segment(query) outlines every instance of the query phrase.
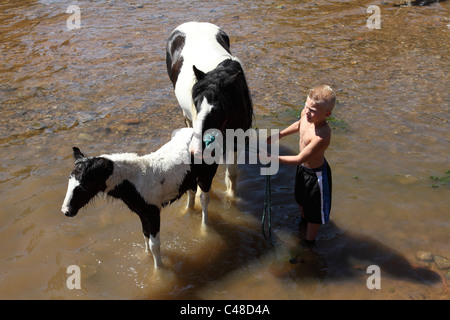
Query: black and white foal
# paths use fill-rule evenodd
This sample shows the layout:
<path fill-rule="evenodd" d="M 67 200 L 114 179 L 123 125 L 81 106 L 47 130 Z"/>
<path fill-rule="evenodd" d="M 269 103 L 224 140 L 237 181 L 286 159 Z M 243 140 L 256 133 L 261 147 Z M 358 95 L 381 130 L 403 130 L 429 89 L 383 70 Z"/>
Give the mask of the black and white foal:
<path fill-rule="evenodd" d="M 105 155 L 94 157 L 87 157 L 77 148 L 73 148 L 75 160 L 75 166 L 69 178 L 68 189 L 61 211 L 68 217 L 73 217 L 98 194 L 102 192 L 109 196 L 120 199 L 133 211 L 138 215 L 141 221 L 145 240 L 146 252 L 151 251 L 153 255 L 155 268 L 162 267 L 160 251 L 160 211 L 162 207 L 178 199 L 189 190 L 188 207 L 193 209 L 195 202 L 195 193 L 198 185 L 202 191 L 200 198 L 202 209 L 202 223 L 207 224 L 209 193 L 212 181 L 217 169 L 217 165 L 194 164 L 189 148 L 193 133 L 193 129 L 185 128 L 176 132 L 170 141 L 155 152 L 144 156 L 128 153 Z"/>
<path fill-rule="evenodd" d="M 181 25 L 174 30 L 167 41 L 166 52 L 167 70 L 179 104 L 183 111 L 187 125 L 194 128 L 195 134 L 189 149 L 197 156 L 201 157 L 206 142 L 202 139 L 206 130 L 213 129 L 220 130 L 224 138 L 227 129 L 241 129 L 245 131 L 251 127 L 253 116 L 253 108 L 250 94 L 240 60 L 231 54 L 229 36 L 220 28 L 214 24 L 201 22 L 189 22 Z M 227 159 L 226 183 L 228 196 L 234 196 L 236 186 L 237 166 L 236 157 L 231 165 Z"/>

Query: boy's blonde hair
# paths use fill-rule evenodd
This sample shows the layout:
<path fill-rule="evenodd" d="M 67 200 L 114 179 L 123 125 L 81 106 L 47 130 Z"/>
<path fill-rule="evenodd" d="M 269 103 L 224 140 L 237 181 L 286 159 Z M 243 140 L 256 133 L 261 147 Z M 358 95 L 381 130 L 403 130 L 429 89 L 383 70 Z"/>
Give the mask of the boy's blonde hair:
<path fill-rule="evenodd" d="M 332 111 L 335 105 L 336 97 L 334 90 L 329 86 L 327 85 L 321 85 L 316 87 L 315 87 L 309 91 L 308 97 L 317 104 L 323 106 L 330 112 Z"/>

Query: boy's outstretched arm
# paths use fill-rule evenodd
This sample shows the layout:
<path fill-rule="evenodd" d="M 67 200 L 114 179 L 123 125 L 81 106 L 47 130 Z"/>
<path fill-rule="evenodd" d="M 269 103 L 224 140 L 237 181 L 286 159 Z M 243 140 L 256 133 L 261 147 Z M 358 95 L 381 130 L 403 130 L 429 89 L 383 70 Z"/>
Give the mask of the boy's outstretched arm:
<path fill-rule="evenodd" d="M 281 131 L 278 136 L 269 136 L 267 139 L 267 144 L 271 144 L 276 138 L 280 139 L 286 136 L 296 133 L 298 133 L 300 128 L 300 120 L 299 120 L 295 122 L 288 127 Z"/>

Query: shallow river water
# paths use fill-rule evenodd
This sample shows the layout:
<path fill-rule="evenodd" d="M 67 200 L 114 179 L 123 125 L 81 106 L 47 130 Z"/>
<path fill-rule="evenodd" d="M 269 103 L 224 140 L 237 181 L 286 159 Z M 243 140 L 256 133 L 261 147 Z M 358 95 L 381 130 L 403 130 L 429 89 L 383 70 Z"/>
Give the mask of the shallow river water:
<path fill-rule="evenodd" d="M 449 269 L 439 269 L 436 263 L 417 260 L 418 251 L 432 252 L 435 256 L 450 257 L 450 163 L 449 98 L 450 2 L 444 2 L 425 7 L 394 7 L 394 1 L 297 1 L 292 0 L 200 1 L 126 1 L 0 0 L 0 299 L 448 299 Z M 166 72 L 165 43 L 171 31 L 181 23 L 192 20 L 213 22 L 230 34 L 232 52 L 243 61 L 255 108 L 255 127 L 282 129 L 297 119 L 310 86 L 326 82 L 337 90 L 338 102 L 332 115 L 333 138 L 326 155 L 333 172 L 333 204 L 330 223 L 321 229 L 314 250 L 298 247 L 298 210 L 293 200 L 293 167 L 283 166 L 272 178 L 273 245 L 265 240 L 260 229 L 266 181 L 256 165 L 241 165 L 235 202 L 225 199 L 224 170 L 220 168 L 213 185 L 209 228 L 202 230 L 199 201 L 194 211 L 185 210 L 185 196 L 162 211 L 161 253 L 166 269 L 155 273 L 152 256 L 145 253 L 139 218 L 121 203 L 101 198 L 71 219 L 59 212 L 66 192 L 68 176 L 73 166 L 71 146 L 78 146 L 89 155 L 123 152 L 150 153 L 166 142 L 174 130 L 185 125 Z M 81 289 L 69 290 L 67 268 L 74 264 L 81 268 Z M 80 29 L 69 29 L 67 8 L 74 3 L 81 9 Z M 369 29 L 367 8 L 375 3 L 380 10 L 380 29 Z M 366 283 L 371 274 L 366 271 L 371 264 L 380 267 L 380 289 L 370 289 Z M 298 141 L 292 136 L 281 141 L 281 154 L 297 153 Z"/>

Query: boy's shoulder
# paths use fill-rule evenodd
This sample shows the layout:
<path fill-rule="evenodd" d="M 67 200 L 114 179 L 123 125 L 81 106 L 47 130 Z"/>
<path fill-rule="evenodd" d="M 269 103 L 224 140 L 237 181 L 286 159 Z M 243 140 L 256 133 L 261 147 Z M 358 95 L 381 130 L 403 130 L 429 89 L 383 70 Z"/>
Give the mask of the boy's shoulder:
<path fill-rule="evenodd" d="M 316 135 L 325 140 L 330 140 L 332 131 L 331 128 L 328 123 L 325 122 L 325 123 L 319 126 L 316 126 L 316 130 L 315 131 Z"/>
<path fill-rule="evenodd" d="M 330 126 L 328 122 L 325 122 L 323 126 L 325 130 L 331 134 L 331 130 L 332 131 Z"/>

